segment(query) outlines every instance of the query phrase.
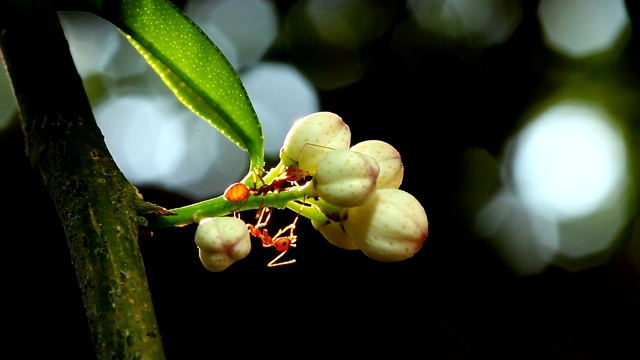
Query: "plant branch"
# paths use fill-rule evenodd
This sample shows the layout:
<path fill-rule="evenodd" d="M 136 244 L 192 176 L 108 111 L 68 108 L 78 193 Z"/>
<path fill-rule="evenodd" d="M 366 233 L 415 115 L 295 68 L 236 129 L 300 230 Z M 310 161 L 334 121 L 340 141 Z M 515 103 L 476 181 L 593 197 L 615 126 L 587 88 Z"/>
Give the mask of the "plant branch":
<path fill-rule="evenodd" d="M 143 201 L 136 189 L 125 178 L 111 157 L 93 115 L 56 13 L 31 15 L 7 25 L 0 36 L 0 44 L 18 103 L 25 137 L 26 151 L 34 168 L 40 172 L 62 222 L 81 291 L 97 357 L 101 359 L 123 359 L 127 358 L 164 359 L 164 354 L 141 255 L 138 246 L 139 226 L 146 222 L 139 214 L 157 208 Z M 31 214 L 36 222 L 38 213 Z"/>
<path fill-rule="evenodd" d="M 198 222 L 203 219 L 209 217 L 215 217 L 228 215 L 234 212 L 239 212 L 252 209 L 257 209 L 261 207 L 270 207 L 282 209 L 291 207 L 293 210 L 293 204 L 297 204 L 296 200 L 300 201 L 313 195 L 315 191 L 309 184 L 304 186 L 288 189 L 278 193 L 268 193 L 264 195 L 250 195 L 247 199 L 237 203 L 229 202 L 222 196 L 200 202 L 182 207 L 168 210 L 173 214 L 168 216 L 160 214 L 156 211 L 149 219 L 149 228 L 156 229 L 177 226 L 182 226 Z"/>

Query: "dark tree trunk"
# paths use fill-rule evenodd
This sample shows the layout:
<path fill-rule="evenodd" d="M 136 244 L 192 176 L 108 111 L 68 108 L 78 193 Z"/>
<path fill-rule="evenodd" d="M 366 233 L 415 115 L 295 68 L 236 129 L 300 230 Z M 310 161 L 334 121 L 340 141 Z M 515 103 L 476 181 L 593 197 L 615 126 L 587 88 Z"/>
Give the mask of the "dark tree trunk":
<path fill-rule="evenodd" d="M 63 224 L 82 295 L 97 357 L 103 359 L 123 359 L 127 358 L 162 359 L 164 354 L 138 243 L 139 229 L 146 221 L 139 215 L 155 207 L 143 201 L 136 188 L 129 183 L 113 161 L 94 118 L 80 78 L 74 65 L 67 42 L 56 14 L 50 13 L 12 21 L 2 32 L 0 42 L 4 58 L 18 102 L 26 144 L 26 151 L 34 168 L 40 172 Z M 16 216 L 33 216 L 37 222 L 37 208 L 33 214 L 16 214 Z"/>

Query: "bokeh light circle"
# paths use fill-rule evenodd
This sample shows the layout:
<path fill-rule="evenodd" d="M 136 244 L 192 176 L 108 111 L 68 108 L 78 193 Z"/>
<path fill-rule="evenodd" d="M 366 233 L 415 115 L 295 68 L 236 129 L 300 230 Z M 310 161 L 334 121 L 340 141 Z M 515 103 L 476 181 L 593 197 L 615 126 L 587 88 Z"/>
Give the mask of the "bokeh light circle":
<path fill-rule="evenodd" d="M 620 187 L 625 180 L 626 172 L 626 155 L 624 143 L 619 132 L 604 112 L 592 105 L 578 102 L 566 101 L 549 108 L 538 115 L 518 136 L 513 157 L 513 180 L 517 192 L 524 202 L 538 209 L 549 212 L 560 219 L 574 218 L 589 214 L 605 204 Z"/>

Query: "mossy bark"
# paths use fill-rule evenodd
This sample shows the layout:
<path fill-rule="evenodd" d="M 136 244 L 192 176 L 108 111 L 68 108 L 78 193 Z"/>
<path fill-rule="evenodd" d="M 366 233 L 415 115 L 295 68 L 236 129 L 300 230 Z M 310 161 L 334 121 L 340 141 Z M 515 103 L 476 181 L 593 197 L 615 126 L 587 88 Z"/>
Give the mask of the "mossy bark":
<path fill-rule="evenodd" d="M 108 151 L 101 132 L 96 123 L 80 78 L 74 65 L 66 39 L 55 12 L 17 19 L 3 29 L 0 40 L 5 61 L 18 102 L 26 143 L 26 151 L 35 169 L 40 172 L 63 224 L 82 295 L 97 357 L 101 359 L 163 359 L 164 354 L 138 242 L 140 226 L 145 224 L 141 214 L 155 207 L 144 202 L 137 191 L 121 173 Z M 30 214 L 14 214 L 18 216 L 32 216 L 37 227 L 38 208 Z"/>

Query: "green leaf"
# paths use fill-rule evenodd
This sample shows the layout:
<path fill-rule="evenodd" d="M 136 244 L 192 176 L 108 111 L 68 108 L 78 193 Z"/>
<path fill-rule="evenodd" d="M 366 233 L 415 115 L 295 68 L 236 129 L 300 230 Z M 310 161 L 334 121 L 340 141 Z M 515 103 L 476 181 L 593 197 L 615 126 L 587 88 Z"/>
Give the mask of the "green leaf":
<path fill-rule="evenodd" d="M 166 0 L 105 0 L 97 14 L 114 24 L 126 37 L 172 90 L 178 99 L 191 110 L 203 118 L 250 155 L 250 170 L 255 167 L 264 168 L 264 140 L 260 123 L 238 74 L 218 48 L 199 27 L 172 3 Z"/>

